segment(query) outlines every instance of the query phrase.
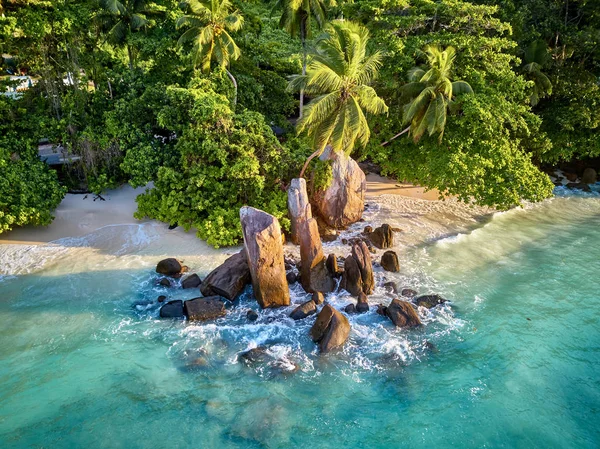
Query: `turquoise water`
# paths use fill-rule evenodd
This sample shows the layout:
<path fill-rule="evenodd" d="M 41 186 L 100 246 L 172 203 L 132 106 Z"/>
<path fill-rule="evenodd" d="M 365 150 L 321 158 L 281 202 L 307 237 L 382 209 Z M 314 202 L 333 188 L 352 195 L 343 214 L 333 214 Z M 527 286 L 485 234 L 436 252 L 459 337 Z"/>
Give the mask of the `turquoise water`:
<path fill-rule="evenodd" d="M 221 252 L 212 253 L 190 240 L 173 236 L 167 242 L 154 225 L 114 227 L 81 239 L 67 239 L 52 247 L 0 246 L 0 317 L 0 447 L 98 448 L 227 447 L 336 447 L 591 448 L 600 447 L 600 312 L 600 198 L 559 197 L 540 205 L 499 215 L 470 232 L 402 250 L 402 273 L 392 278 L 423 293 L 440 292 L 452 303 L 432 312 L 420 310 L 425 326 L 419 330 L 397 330 L 373 312 L 352 318 L 352 335 L 342 353 L 320 356 L 307 335 L 312 320 L 293 322 L 285 317 L 289 310 L 263 312 L 255 325 L 245 321 L 246 309 L 257 307 L 247 293 L 225 318 L 205 326 L 158 320 L 153 299 L 165 292 L 174 297 L 193 297 L 193 292 L 156 288 L 153 267 L 161 255 L 184 255 L 189 267 L 203 275 L 227 256 Z M 261 344 L 269 347 L 267 360 L 247 367 L 238 354 Z M 341 293 L 328 299 L 339 308 L 350 302 Z M 391 300 L 380 286 L 370 302 Z M 376 272 L 380 285 L 393 275 Z M 302 301 L 305 295 L 296 287 L 293 300 Z"/>

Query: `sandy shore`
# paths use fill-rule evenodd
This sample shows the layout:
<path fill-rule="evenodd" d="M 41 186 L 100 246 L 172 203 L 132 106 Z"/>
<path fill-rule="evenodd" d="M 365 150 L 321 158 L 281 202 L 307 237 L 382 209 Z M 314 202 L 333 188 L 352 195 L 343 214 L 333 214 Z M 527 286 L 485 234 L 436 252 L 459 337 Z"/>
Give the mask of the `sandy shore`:
<path fill-rule="evenodd" d="M 67 194 L 55 212 L 55 219 L 49 226 L 43 227 L 25 226 L 0 235 L 0 244 L 24 244 L 31 245 L 47 243 L 68 237 L 80 237 L 91 233 L 101 228 L 111 225 L 139 224 L 145 222 L 132 218 L 137 206 L 135 197 L 144 191 L 144 187 L 135 189 L 126 185 L 117 189 L 109 191 L 102 195 L 104 201 L 91 194 L 85 195 Z M 381 218 L 391 220 L 397 225 L 413 227 L 408 223 L 429 218 L 437 222 L 443 214 L 442 221 L 447 223 L 454 221 L 468 222 L 485 211 L 472 209 L 453 200 L 439 201 L 439 193 L 435 190 L 426 192 L 424 188 L 399 182 L 370 173 L 367 177 L 367 202 L 376 205 L 382 214 Z M 181 228 L 177 228 L 177 232 L 185 233 Z"/>

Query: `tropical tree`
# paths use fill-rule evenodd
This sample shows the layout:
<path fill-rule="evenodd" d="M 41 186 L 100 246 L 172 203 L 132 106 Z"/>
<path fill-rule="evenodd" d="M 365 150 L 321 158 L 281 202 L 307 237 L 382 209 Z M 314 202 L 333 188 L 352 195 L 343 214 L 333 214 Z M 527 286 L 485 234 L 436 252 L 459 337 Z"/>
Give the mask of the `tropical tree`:
<path fill-rule="evenodd" d="M 189 0 L 182 3 L 186 14 L 179 18 L 176 24 L 177 28 L 188 26 L 191 27 L 181 35 L 177 44 L 181 46 L 187 42 L 193 42 L 192 53 L 194 67 L 200 67 L 203 72 L 209 72 L 213 61 L 220 67 L 225 70 L 232 82 L 235 90 L 233 105 L 237 103 L 237 81 L 228 69 L 231 60 L 237 60 L 241 53 L 239 48 L 229 33 L 238 31 L 244 24 L 243 16 L 237 10 L 233 12 L 233 6 L 230 0 Z"/>
<path fill-rule="evenodd" d="M 549 79 L 542 71 L 543 66 L 550 60 L 550 54 L 546 42 L 542 40 L 536 40 L 529 45 L 525 51 L 522 71 L 525 75 L 527 79 L 533 81 L 534 85 L 530 98 L 530 102 L 532 106 L 536 106 L 540 99 L 552 95 L 552 84 Z"/>
<path fill-rule="evenodd" d="M 370 130 L 365 113 L 376 114 L 386 113 L 388 109 L 384 101 L 369 84 L 377 75 L 382 63 L 382 55 L 378 51 L 368 55 L 367 48 L 369 33 L 365 27 L 351 22 L 336 20 L 325 26 L 326 33 L 318 39 L 315 49 L 305 75 L 296 75 L 290 80 L 289 89 L 304 89 L 306 93 L 315 98 L 307 105 L 304 116 L 297 122 L 297 133 L 305 133 L 312 139 L 315 151 L 306 161 L 300 174 L 302 178 L 310 161 L 321 154 L 327 145 L 331 145 L 334 151 L 342 151 L 350 155 L 356 144 L 365 147 L 370 137 Z"/>
<path fill-rule="evenodd" d="M 431 136 L 438 133 L 438 141 L 442 140 L 446 123 L 448 110 L 454 110 L 455 106 L 454 99 L 457 95 L 474 92 L 471 87 L 466 81 L 451 81 L 450 77 L 453 63 L 457 54 L 454 48 L 450 46 L 443 50 L 436 46 L 428 46 L 425 50 L 429 67 L 427 71 L 420 67 L 415 67 L 409 70 L 408 75 L 409 82 L 401 87 L 402 97 L 409 100 L 403 110 L 403 123 L 410 126 L 381 145 L 386 145 L 408 131 L 416 143 L 426 132 Z"/>
<path fill-rule="evenodd" d="M 134 70 L 135 52 L 131 39 L 132 34 L 148 26 L 150 22 L 148 17 L 160 13 L 155 3 L 147 0 L 100 0 L 100 4 L 101 10 L 96 17 L 107 30 L 107 40 L 115 45 L 127 47 L 130 70 Z"/>
<path fill-rule="evenodd" d="M 299 37 L 301 41 L 303 50 L 302 71 L 302 75 L 306 75 L 307 59 L 307 40 L 311 35 L 312 24 L 315 23 L 318 28 L 322 29 L 325 25 L 327 17 L 327 8 L 336 5 L 335 0 L 278 0 L 275 6 L 277 8 L 281 8 L 282 12 L 279 24 L 279 27 L 286 30 L 292 37 Z M 304 91 L 300 90 L 299 118 L 302 118 L 304 103 Z"/>

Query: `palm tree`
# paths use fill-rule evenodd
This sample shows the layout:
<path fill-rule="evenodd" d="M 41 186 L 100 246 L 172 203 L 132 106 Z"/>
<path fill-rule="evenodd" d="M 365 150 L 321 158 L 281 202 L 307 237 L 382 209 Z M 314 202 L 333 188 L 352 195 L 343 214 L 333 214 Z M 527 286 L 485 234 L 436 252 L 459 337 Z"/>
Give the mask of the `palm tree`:
<path fill-rule="evenodd" d="M 307 105 L 304 116 L 297 123 L 298 134 L 305 132 L 313 141 L 315 151 L 306 161 L 300 174 L 301 178 L 311 160 L 322 153 L 327 145 L 331 145 L 334 151 L 341 151 L 350 154 L 357 143 L 362 146 L 366 145 L 370 137 L 370 131 L 365 113 L 377 114 L 386 113 L 388 109 L 385 103 L 368 84 L 376 77 L 382 62 L 382 54 L 378 52 L 367 55 L 368 29 L 355 23 L 336 20 L 326 26 L 326 33 L 318 39 L 315 50 L 305 75 L 296 75 L 290 80 L 289 88 L 293 90 L 304 89 L 307 94 L 316 97 Z"/>
<path fill-rule="evenodd" d="M 404 106 L 403 115 L 403 123 L 409 126 L 386 142 L 381 145 L 384 146 L 408 131 L 416 143 L 427 132 L 431 137 L 434 133 L 439 135 L 438 139 L 441 143 L 445 127 L 448 109 L 454 105 L 454 99 L 457 95 L 474 92 L 471 87 L 466 81 L 450 81 L 451 68 L 456 55 L 455 49 L 450 46 L 443 50 L 436 46 L 428 46 L 425 51 L 427 57 L 429 69 L 426 71 L 419 67 L 412 68 L 408 74 L 409 82 L 401 88 L 402 96 L 410 101 Z"/>
<path fill-rule="evenodd" d="M 525 51 L 524 58 L 524 63 L 522 70 L 525 74 L 526 78 L 534 82 L 533 91 L 530 97 L 530 102 L 532 106 L 537 105 L 540 99 L 552 95 L 552 85 L 549 79 L 541 70 L 546 63 L 550 60 L 550 56 L 546 42 L 542 40 L 536 40 L 529 45 Z"/>
<path fill-rule="evenodd" d="M 327 16 L 327 8 L 336 5 L 335 0 L 277 0 L 275 7 L 283 9 L 279 24 L 279 27 L 286 30 L 293 37 L 299 37 L 303 48 L 302 75 L 306 75 L 307 57 L 307 48 L 306 41 L 311 35 L 311 31 L 313 19 L 319 29 L 323 28 L 325 24 Z M 300 89 L 300 95 L 299 118 L 302 118 L 304 102 L 304 92 Z"/>
<path fill-rule="evenodd" d="M 191 27 L 181 35 L 178 42 L 180 46 L 189 41 L 193 42 L 192 52 L 194 68 L 200 65 L 202 71 L 209 72 L 212 60 L 225 70 L 232 82 L 235 90 L 233 105 L 237 103 L 237 82 L 228 69 L 231 60 L 237 60 L 241 53 L 239 48 L 229 33 L 238 31 L 243 25 L 243 18 L 237 10 L 232 12 L 233 6 L 230 0 L 189 0 L 182 3 L 187 13 L 179 18 L 176 24 L 177 28 L 187 26 Z"/>
<path fill-rule="evenodd" d="M 145 0 L 100 0 L 99 4 L 102 10 L 97 16 L 97 18 L 103 26 L 108 28 L 107 36 L 109 41 L 116 45 L 125 45 L 127 49 L 130 69 L 133 70 L 135 57 L 133 46 L 130 41 L 130 36 L 145 27 L 149 24 L 148 16 L 160 13 L 156 8 L 155 3 Z"/>

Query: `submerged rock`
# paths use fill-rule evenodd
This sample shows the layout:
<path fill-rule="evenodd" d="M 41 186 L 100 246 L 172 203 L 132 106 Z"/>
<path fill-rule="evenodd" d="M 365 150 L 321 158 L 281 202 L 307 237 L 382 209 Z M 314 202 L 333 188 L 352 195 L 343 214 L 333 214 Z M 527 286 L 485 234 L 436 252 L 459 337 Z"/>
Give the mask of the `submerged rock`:
<path fill-rule="evenodd" d="M 163 278 L 159 281 L 159 285 L 167 287 L 171 287 L 172 285 L 171 281 L 167 278 Z"/>
<path fill-rule="evenodd" d="M 346 314 L 355 314 L 356 312 L 356 306 L 352 303 L 351 303 L 347 305 L 344 310 Z"/>
<path fill-rule="evenodd" d="M 181 263 L 177 259 L 173 258 L 162 259 L 157 265 L 156 270 L 157 273 L 162 274 L 166 276 L 173 276 L 181 274 L 185 270 Z"/>
<path fill-rule="evenodd" d="M 209 297 L 198 297 L 184 302 L 184 312 L 190 321 L 205 321 L 215 319 L 226 315 L 225 303 L 217 296 L 213 296 Z"/>
<path fill-rule="evenodd" d="M 402 288 L 401 294 L 402 296 L 410 298 L 417 296 L 418 292 L 414 290 L 408 288 L 404 288 L 403 290 Z"/>
<path fill-rule="evenodd" d="M 330 227 L 343 228 L 361 219 L 364 208 L 364 199 L 366 191 L 366 177 L 356 162 L 342 152 L 333 152 L 329 146 L 320 158 L 324 160 L 330 160 L 333 174 L 332 182 L 326 189 L 317 191 L 313 196 L 313 201 L 316 211 Z"/>
<path fill-rule="evenodd" d="M 400 267 L 399 266 L 399 261 L 398 256 L 396 252 L 391 250 L 387 251 L 382 255 L 380 264 L 386 271 L 393 272 L 398 272 Z"/>
<path fill-rule="evenodd" d="M 317 310 L 315 302 L 311 299 L 312 300 L 307 301 L 294 309 L 289 316 L 294 320 L 300 320 L 305 318 L 311 315 L 316 313 Z"/>
<path fill-rule="evenodd" d="M 158 296 L 157 301 L 160 303 L 164 302 L 167 298 L 167 297 L 163 295 L 159 295 L 161 296 Z"/>
<path fill-rule="evenodd" d="M 401 301 L 397 299 L 393 299 L 392 301 L 386 309 L 386 314 L 391 320 L 396 327 L 416 327 L 421 325 L 421 322 L 415 310 L 411 304 L 405 301 Z"/>
<path fill-rule="evenodd" d="M 184 279 L 182 280 L 181 285 L 183 289 L 195 288 L 199 286 L 201 284 L 201 280 L 199 276 L 195 273 L 188 276 Z"/>
<path fill-rule="evenodd" d="M 205 278 L 200 287 L 201 293 L 205 296 L 221 296 L 232 301 L 242 292 L 246 285 L 250 283 L 250 270 L 248 266 L 246 252 L 243 250 L 225 260 L 223 264 L 216 268 Z"/>
<path fill-rule="evenodd" d="M 266 212 L 247 206 L 240 208 L 240 216 L 246 252 L 248 259 L 254 294 L 260 306 L 265 308 L 286 306 L 290 304 L 290 295 L 285 271 L 281 230 L 276 218 Z"/>
<path fill-rule="evenodd" d="M 341 347 L 346 341 L 350 333 L 350 324 L 347 318 L 341 313 L 328 304 L 326 304 L 318 315 L 316 320 L 310 331 L 311 337 L 314 342 L 318 343 L 321 353 L 327 353 L 334 349 Z"/>
<path fill-rule="evenodd" d="M 397 282 L 391 281 L 384 283 L 384 287 L 389 293 L 398 294 L 400 293 L 400 288 Z"/>
<path fill-rule="evenodd" d="M 183 300 L 174 300 L 166 303 L 161 307 L 159 314 L 161 318 L 184 318 Z"/>
<path fill-rule="evenodd" d="M 251 310 L 248 310 L 246 315 L 248 320 L 252 322 L 256 321 L 259 317 L 258 313 L 256 311 L 249 309 Z"/>
<path fill-rule="evenodd" d="M 434 295 L 426 295 L 420 296 L 414 300 L 417 306 L 426 308 L 430 309 L 440 304 L 444 304 L 447 300 L 436 294 Z"/>

